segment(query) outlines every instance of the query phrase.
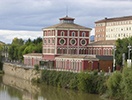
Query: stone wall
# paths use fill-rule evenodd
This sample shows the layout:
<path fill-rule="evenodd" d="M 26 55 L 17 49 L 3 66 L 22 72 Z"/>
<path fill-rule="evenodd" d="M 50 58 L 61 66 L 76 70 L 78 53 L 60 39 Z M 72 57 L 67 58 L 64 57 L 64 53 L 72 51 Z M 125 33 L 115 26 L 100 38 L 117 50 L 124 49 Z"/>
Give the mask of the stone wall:
<path fill-rule="evenodd" d="M 40 88 L 35 85 L 31 85 L 33 84 L 29 81 L 25 80 L 15 77 L 14 77 L 10 75 L 4 74 L 2 80 L 4 84 L 10 86 L 14 88 L 16 88 L 21 91 L 23 91 L 29 94 L 37 94 L 40 90 Z"/>
<path fill-rule="evenodd" d="M 40 78 L 40 72 L 38 72 L 35 70 L 30 68 L 24 67 L 17 65 L 9 63 L 4 63 L 3 65 L 3 69 L 4 73 L 12 76 L 27 80 L 31 81 L 33 78 L 38 79 L 36 78 Z"/>

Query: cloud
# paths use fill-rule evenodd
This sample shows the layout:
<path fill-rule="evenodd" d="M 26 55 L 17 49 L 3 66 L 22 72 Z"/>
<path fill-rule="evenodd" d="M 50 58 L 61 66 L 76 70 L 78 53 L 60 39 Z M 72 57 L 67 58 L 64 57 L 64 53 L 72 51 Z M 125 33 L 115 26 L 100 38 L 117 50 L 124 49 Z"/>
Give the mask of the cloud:
<path fill-rule="evenodd" d="M 132 2 L 130 1 L 121 0 L 122 2 L 115 0 L 117 1 L 109 0 L 64 0 L 23 0 L 2 0 L 0 2 L 1 6 L 0 7 L 0 19 L 2 19 L 0 24 L 0 28 L 2 29 L 19 30 L 33 30 L 38 31 L 45 27 L 58 23 L 58 18 L 62 17 L 66 15 L 66 8 L 68 5 L 68 12 L 69 16 L 74 17 L 76 18 L 76 22 L 83 25 L 87 25 L 87 27 L 94 27 L 94 22 L 99 19 L 108 16 L 108 17 L 127 15 L 131 13 L 132 6 Z"/>
<path fill-rule="evenodd" d="M 32 31 L 42 31 L 42 28 L 53 25 L 59 23 L 59 18 L 62 17 L 66 16 L 67 12 L 67 6 L 68 8 L 68 15 L 75 18 L 75 23 L 80 24 L 80 25 L 92 28 L 96 27 L 95 26 L 94 22 L 98 20 L 104 19 L 106 17 L 110 18 L 113 17 L 128 16 L 132 16 L 129 14 L 132 14 L 132 1 L 130 0 L 0 0 L 0 5 L 1 3 L 0 10 L 0 30 L 8 30 L 17 31 L 18 33 L 17 35 L 9 32 L 10 34 L 8 35 L 12 34 L 16 36 L 27 35 L 32 37 L 33 35 L 29 33 Z M 0 39 L 2 39 L 4 41 L 12 41 L 4 34 L 0 32 Z M 21 29 L 22 30 L 24 31 L 27 30 L 30 32 L 26 34 L 19 33 Z"/>
<path fill-rule="evenodd" d="M 12 41 L 15 37 L 19 38 L 23 38 L 21 39 L 26 40 L 30 38 L 31 40 L 32 38 L 32 40 L 37 38 L 38 37 L 42 37 L 42 31 L 19 31 L 5 30 L 0 30 L 0 41 L 7 43 L 11 43 Z"/>

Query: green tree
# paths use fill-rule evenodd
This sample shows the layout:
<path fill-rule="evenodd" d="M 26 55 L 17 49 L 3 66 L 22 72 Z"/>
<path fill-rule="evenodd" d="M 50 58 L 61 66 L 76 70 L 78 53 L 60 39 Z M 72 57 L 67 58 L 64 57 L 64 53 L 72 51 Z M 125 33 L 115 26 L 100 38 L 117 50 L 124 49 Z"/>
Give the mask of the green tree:
<path fill-rule="evenodd" d="M 26 47 L 23 52 L 23 54 L 25 54 L 35 52 L 35 44 L 31 44 L 27 46 Z"/>
<path fill-rule="evenodd" d="M 131 68 L 124 67 L 122 75 L 123 79 L 122 84 L 122 93 L 124 97 L 124 100 L 132 100 L 132 65 Z"/>
<path fill-rule="evenodd" d="M 24 40 L 16 38 L 14 38 L 10 46 L 9 47 L 9 52 L 8 50 L 9 56 L 9 58 L 12 60 L 17 60 L 22 61 L 23 59 L 23 54 L 31 53 L 34 52 L 38 53 L 42 53 L 42 38 L 39 37 L 39 38 L 33 40 L 33 41 L 29 38 L 28 40 L 24 42 Z"/>
<path fill-rule="evenodd" d="M 18 58 L 19 60 L 23 60 L 23 51 L 25 50 L 26 46 L 27 45 L 24 45 L 20 46 L 20 47 L 18 51 Z"/>
<path fill-rule="evenodd" d="M 20 37 L 20 39 L 16 38 L 14 38 L 12 42 L 12 44 L 21 45 L 25 44 L 24 43 L 24 39 L 23 41 Z"/>
<path fill-rule="evenodd" d="M 9 58 L 12 60 L 19 60 L 20 56 L 19 57 L 20 53 L 19 51 L 21 50 L 19 50 L 20 48 L 24 43 L 24 41 L 22 39 L 14 38 L 11 45 L 10 45 L 8 53 L 9 53 Z"/>
<path fill-rule="evenodd" d="M 122 75 L 119 71 L 115 71 L 109 78 L 107 81 L 108 93 L 110 97 L 113 97 L 117 99 L 120 99 L 122 95 L 121 94 L 121 85 L 122 79 Z"/>
<path fill-rule="evenodd" d="M 119 39 L 116 41 L 116 64 L 122 66 L 122 54 L 125 53 L 125 60 L 127 60 L 128 56 L 128 48 L 129 42 L 131 46 L 132 44 L 132 37 L 129 38 Z"/>

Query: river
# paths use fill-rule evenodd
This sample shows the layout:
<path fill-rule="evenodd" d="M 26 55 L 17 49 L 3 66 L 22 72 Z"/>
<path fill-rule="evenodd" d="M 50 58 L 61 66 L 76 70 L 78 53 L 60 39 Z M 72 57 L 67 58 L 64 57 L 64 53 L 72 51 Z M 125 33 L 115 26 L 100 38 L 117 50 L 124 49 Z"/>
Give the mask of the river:
<path fill-rule="evenodd" d="M 7 75 L 2 75 L 4 76 L 0 76 L 0 100 L 103 100 L 101 99 L 100 99 L 98 95 L 84 93 L 77 91 L 75 91 L 67 89 L 58 88 L 50 86 L 44 85 L 42 86 L 34 85 L 30 82 L 22 79 L 17 78 Z"/>

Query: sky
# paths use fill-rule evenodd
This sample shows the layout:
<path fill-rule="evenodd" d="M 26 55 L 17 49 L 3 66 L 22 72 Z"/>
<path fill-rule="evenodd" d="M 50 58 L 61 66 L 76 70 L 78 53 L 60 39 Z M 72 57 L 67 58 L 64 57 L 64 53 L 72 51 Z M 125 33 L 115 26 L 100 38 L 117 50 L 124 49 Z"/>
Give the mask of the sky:
<path fill-rule="evenodd" d="M 0 0 L 0 41 L 7 43 L 11 43 L 13 38 L 17 37 L 25 40 L 29 38 L 34 39 L 38 37 L 42 37 L 42 29 L 48 26 L 54 25 L 59 23 L 59 18 L 65 17 L 67 14 L 70 18 L 71 17 L 75 18 L 75 23 L 80 25 L 94 29 L 94 22 L 105 18 L 105 17 L 109 18 L 116 17 L 128 16 L 132 16 L 132 0 Z M 95 34 L 93 30 L 91 34 Z"/>

